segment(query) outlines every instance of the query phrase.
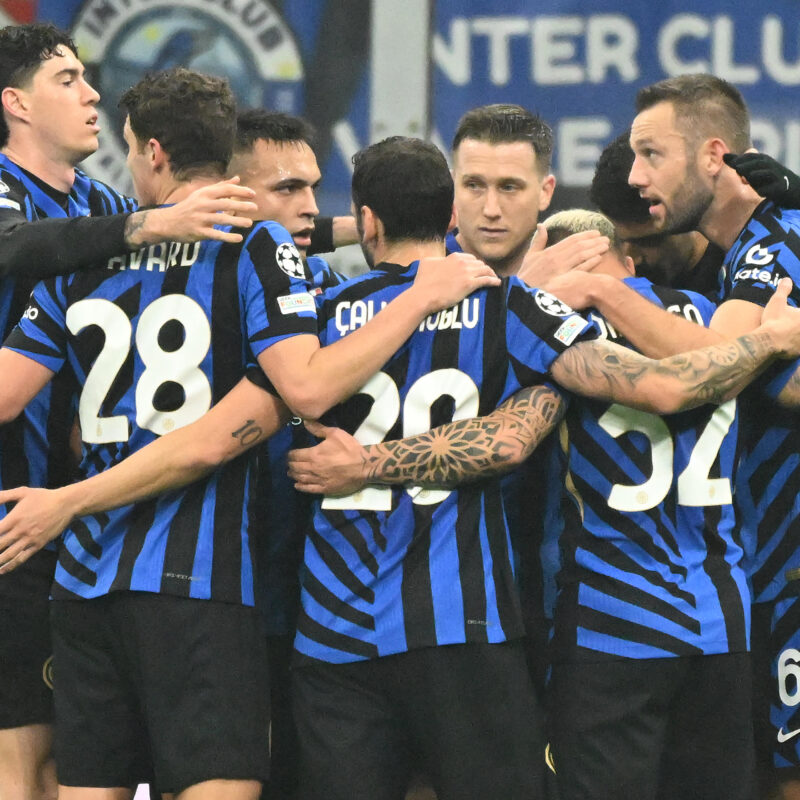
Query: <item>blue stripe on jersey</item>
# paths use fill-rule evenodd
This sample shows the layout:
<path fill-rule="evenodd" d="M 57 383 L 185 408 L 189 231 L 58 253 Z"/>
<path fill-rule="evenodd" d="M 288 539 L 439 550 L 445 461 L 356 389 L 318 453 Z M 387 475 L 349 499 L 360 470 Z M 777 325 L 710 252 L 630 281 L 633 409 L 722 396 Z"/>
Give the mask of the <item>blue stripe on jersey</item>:
<path fill-rule="evenodd" d="M 523 634 L 499 479 L 492 479 L 449 492 L 370 488 L 340 503 L 341 508 L 317 507 L 313 532 L 307 537 L 296 650 L 303 656 L 335 662 L 361 660 L 423 647 L 475 641 L 497 642 Z M 479 291 L 454 308 L 431 316 L 360 393 L 335 409 L 325 418 L 367 441 L 392 440 L 458 418 L 487 413 L 523 385 L 545 382 L 549 367 L 571 342 L 596 335 L 591 326 L 550 296 L 510 278 L 499 289 Z M 416 264 L 406 267 L 384 265 L 326 292 L 320 305 L 321 340 L 329 344 L 357 328 L 414 280 Z M 365 506 L 373 491 L 388 510 Z"/>
<path fill-rule="evenodd" d="M 0 490 L 20 485 L 51 487 L 63 484 L 71 478 L 69 466 L 72 458 L 68 451 L 68 437 L 73 415 L 69 403 L 67 382 L 59 380 L 47 387 L 30 402 L 18 419 L 4 426 L 0 438 Z M 0 207 L 0 215 L 30 220 L 111 214 L 134 209 L 135 202 L 77 170 L 71 191 L 66 195 L 39 181 L 4 155 L 0 153 L 0 184 L 5 184 L 2 199 L 11 203 Z M 0 334 L 5 338 L 21 315 L 33 284 L 11 278 L 0 279 Z M 6 507 L 0 505 L 0 519 L 6 515 Z"/>
<path fill-rule="evenodd" d="M 746 569 L 751 581 L 754 602 L 768 602 L 787 593 L 786 571 L 800 567 L 800 464 L 800 434 L 795 413 L 778 407 L 760 392 L 752 390 L 741 395 L 743 457 L 737 471 L 736 494 L 746 552 Z M 768 302 L 779 279 L 788 275 L 794 283 L 789 300 L 792 305 L 800 307 L 800 211 L 781 208 L 765 200 L 755 211 L 726 256 L 724 266 L 723 299 L 737 299 L 763 306 Z M 767 375 L 767 394 L 774 396 L 786 382 L 790 370 L 775 369 Z"/>
<path fill-rule="evenodd" d="M 34 291 L 29 312 L 9 338 L 7 346 L 55 370 L 66 361 L 81 385 L 80 409 L 84 456 L 81 468 L 85 478 L 102 471 L 166 432 L 196 420 L 238 382 L 257 354 L 286 336 L 316 333 L 316 313 L 280 304 L 294 295 L 308 297 L 301 309 L 309 308 L 308 285 L 289 234 L 274 224 L 255 225 L 241 246 L 209 241 L 189 246 L 166 244 L 113 260 L 111 266 L 42 282 Z M 249 516 L 250 459 L 238 459 L 225 465 L 205 480 L 155 499 L 79 520 L 66 531 L 52 596 L 94 598 L 115 590 L 150 591 L 253 605 L 254 596 Z"/>
<path fill-rule="evenodd" d="M 586 398 L 573 398 L 562 426 L 569 457 L 569 471 L 564 500 L 565 525 L 560 549 L 564 564 L 557 578 L 559 590 L 555 617 L 555 658 L 562 660 L 591 659 L 600 653 L 631 658 L 647 658 L 742 651 L 748 648 L 749 594 L 742 565 L 743 551 L 735 524 L 731 496 L 738 427 L 734 403 L 662 417 Z M 659 306 L 707 325 L 716 309 L 700 294 L 656 287 L 642 277 L 625 280 L 630 287 Z M 630 347 L 605 320 L 596 320 L 608 338 Z"/>

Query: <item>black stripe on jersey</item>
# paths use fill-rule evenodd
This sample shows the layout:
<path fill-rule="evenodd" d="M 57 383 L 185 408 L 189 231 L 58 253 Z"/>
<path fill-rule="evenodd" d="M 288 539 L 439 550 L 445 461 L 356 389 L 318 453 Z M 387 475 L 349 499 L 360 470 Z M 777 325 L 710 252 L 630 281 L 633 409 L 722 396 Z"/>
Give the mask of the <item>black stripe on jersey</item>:
<path fill-rule="evenodd" d="M 76 519 L 71 523 L 70 528 L 74 533 L 82 549 L 94 558 L 98 560 L 102 557 L 103 548 L 94 540 L 89 529 L 81 519 Z"/>
<path fill-rule="evenodd" d="M 196 550 L 207 482 L 202 480 L 187 487 L 170 524 L 166 542 L 160 587 L 160 591 L 175 596 L 189 597 L 191 592 Z M 212 592 L 214 582 L 212 575 Z M 214 554 L 216 556 L 216 541 Z M 224 533 L 230 534 L 231 530 Z"/>
<path fill-rule="evenodd" d="M 133 569 L 144 544 L 147 535 L 152 526 L 156 514 L 157 500 L 153 499 L 135 505 L 129 513 L 129 522 L 118 564 L 117 571 L 109 591 L 126 590 L 130 587 Z"/>
<path fill-rule="evenodd" d="M 379 654 L 378 649 L 374 644 L 368 643 L 331 630 L 319 624 L 307 614 L 301 606 L 298 622 L 298 630 L 309 639 L 325 646 L 368 659 L 376 658 Z"/>
<path fill-rule="evenodd" d="M 367 630 L 375 630 L 374 617 L 359 610 L 337 597 L 328 589 L 313 575 L 308 573 L 304 580 L 303 588 L 319 605 L 339 617 Z"/>
<path fill-rule="evenodd" d="M 216 497 L 214 508 L 214 537 L 211 587 L 213 593 L 214 586 L 241 586 L 242 563 L 245 556 L 243 549 L 243 516 L 249 519 L 251 507 L 246 501 L 247 474 L 254 466 L 253 456 L 235 459 L 222 467 L 218 474 Z M 254 552 L 252 537 L 258 533 L 248 525 L 248 559 L 251 563 Z M 196 535 L 191 541 L 191 546 L 186 548 L 187 556 L 194 557 L 196 546 Z M 205 489 L 205 481 L 200 488 Z"/>
<path fill-rule="evenodd" d="M 634 585 L 610 576 L 582 570 L 581 583 L 604 594 L 639 608 L 646 609 L 654 614 L 671 621 L 677 625 L 697 635 L 701 634 L 701 626 L 700 621 L 680 611 L 672 605 L 652 594 L 645 591 Z M 692 607 L 696 607 L 696 603 L 692 602 Z"/>
<path fill-rule="evenodd" d="M 431 528 L 433 517 L 439 506 L 413 504 L 414 529 L 415 533 L 404 560 L 401 592 L 405 631 L 408 647 L 412 649 L 428 645 L 436 640 L 436 629 L 430 565 Z M 430 371 L 449 368 L 458 363 L 460 331 L 455 329 L 433 331 L 430 352 Z M 445 394 L 431 408 L 431 428 L 452 421 L 453 399 Z M 483 571 L 471 577 L 479 579 L 477 583 L 464 583 L 464 569 L 470 569 L 460 562 L 459 569 L 462 585 L 483 586 Z M 473 519 L 472 536 L 477 536 L 477 527 Z M 479 619 L 485 619 L 485 605 Z M 459 525 L 457 521 L 456 525 L 457 537 Z"/>
<path fill-rule="evenodd" d="M 426 646 L 436 641 L 435 620 L 433 605 L 433 593 L 430 576 L 430 557 L 431 535 L 430 520 L 432 511 L 436 506 L 420 506 L 414 505 L 414 535 L 403 561 L 403 573 L 401 585 L 402 608 L 404 615 L 404 625 L 408 650 Z M 473 536 L 477 535 L 477 531 L 473 530 Z"/>
<path fill-rule="evenodd" d="M 71 415 L 71 399 L 77 389 L 70 369 L 63 369 L 52 378 L 50 385 L 50 408 L 46 423 L 46 434 L 49 448 L 54 457 L 47 458 L 46 488 L 54 488 L 65 485 L 76 478 L 77 464 L 70 447 L 70 438 L 74 420 Z"/>
<path fill-rule="evenodd" d="M 687 567 L 681 564 L 675 564 L 666 551 L 656 545 L 651 535 L 632 520 L 623 514 L 612 514 L 613 523 L 606 523 L 612 528 L 622 533 L 624 537 L 642 549 L 653 561 L 664 565 L 674 574 L 685 578 L 688 573 Z M 586 506 L 591 506 L 597 513 L 607 507 L 607 500 L 588 483 L 582 480 L 576 475 L 571 473 L 576 487 L 583 498 Z M 587 537 L 581 546 L 597 555 L 600 546 L 600 542 L 605 541 L 595 537 Z M 674 584 L 657 582 L 676 596 L 682 596 L 691 602 L 691 596 L 676 588 Z M 644 574 L 641 566 L 637 564 L 634 572 Z M 663 527 L 659 526 L 659 532 L 663 532 Z M 674 540 L 669 542 L 670 546 L 674 545 Z"/>
<path fill-rule="evenodd" d="M 483 359 L 482 364 L 504 364 L 507 360 L 506 325 L 507 321 L 506 304 L 506 278 L 500 290 L 490 290 L 485 293 L 484 318 Z M 482 416 L 491 413 L 501 402 L 506 381 L 506 370 L 491 370 L 487 373 L 483 370 L 480 405 L 478 414 Z"/>
<path fill-rule="evenodd" d="M 97 581 L 97 577 L 96 573 L 77 561 L 72 554 L 68 551 L 66 547 L 61 546 L 59 549 L 59 557 L 58 564 L 62 568 L 70 575 L 77 580 L 88 586 L 95 586 Z M 59 595 L 63 591 L 61 587 L 58 588 Z"/>
<path fill-rule="evenodd" d="M 628 620 L 613 616 L 582 606 L 577 609 L 577 627 L 599 632 L 629 642 L 637 642 L 647 646 L 654 647 L 675 655 L 702 655 L 702 649 L 656 629 L 650 628 Z M 579 646 L 578 650 L 585 651 L 585 648 Z"/>
<path fill-rule="evenodd" d="M 238 300 L 238 271 L 237 266 L 240 255 L 239 245 L 222 245 L 216 259 L 214 271 L 214 282 L 211 301 L 211 351 L 214 355 L 212 384 L 214 396 L 212 402 L 216 403 L 236 384 L 243 374 L 238 354 L 244 353 L 241 313 Z"/>
<path fill-rule="evenodd" d="M 348 590 L 361 599 L 370 604 L 374 603 L 374 591 L 362 583 L 350 569 L 345 560 L 325 539 L 317 534 L 315 530 L 310 530 L 308 535 L 311 542 L 326 566 L 333 574 Z M 348 520 L 336 525 L 337 530 L 342 531 L 343 527 L 353 525 Z"/>
<path fill-rule="evenodd" d="M 718 532 L 722 515 L 720 506 L 705 508 L 705 527 L 704 536 L 707 547 L 707 554 L 704 563 L 704 568 L 714 587 L 723 612 L 729 651 L 747 651 L 747 625 L 740 591 L 731 574 L 731 568 L 725 559 L 727 544 Z"/>
<path fill-rule="evenodd" d="M 759 503 L 776 473 L 785 465 L 788 460 L 797 457 L 797 443 L 794 437 L 787 432 L 769 457 L 763 460 L 752 473 L 748 481 L 748 485 L 755 503 Z M 786 506 L 779 515 L 778 520 L 784 515 Z M 775 433 L 775 429 L 771 429 L 771 433 Z M 792 486 L 787 481 L 787 486 Z"/>
<path fill-rule="evenodd" d="M 458 502 L 455 532 L 458 555 L 458 567 L 461 586 L 475 587 L 475 591 L 463 593 L 464 615 L 467 640 L 474 642 L 488 642 L 486 583 L 483 572 L 483 558 L 479 534 L 481 501 L 480 490 L 475 486 L 462 486 L 458 493 Z M 489 536 L 492 529 L 488 526 L 498 523 L 497 517 L 489 512 L 495 510 L 493 504 L 487 511 L 486 525 Z M 470 619 L 481 624 L 469 623 Z M 493 557 L 495 548 L 490 547 Z M 500 530 L 504 533 L 504 527 Z"/>
<path fill-rule="evenodd" d="M 567 556 L 565 560 L 565 566 L 574 562 L 576 545 L 590 552 L 598 559 L 620 571 L 637 574 L 641 576 L 648 582 L 683 600 L 692 606 L 695 601 L 693 595 L 681 589 L 674 583 L 666 581 L 658 571 L 643 569 L 642 565 L 632 559 L 610 541 L 596 537 L 584 537 L 579 523 L 576 534 L 570 532 L 570 525 L 571 517 L 565 512 L 565 528 L 562 538 L 564 542 L 564 551 Z M 675 570 L 680 574 L 685 574 L 685 570 Z"/>

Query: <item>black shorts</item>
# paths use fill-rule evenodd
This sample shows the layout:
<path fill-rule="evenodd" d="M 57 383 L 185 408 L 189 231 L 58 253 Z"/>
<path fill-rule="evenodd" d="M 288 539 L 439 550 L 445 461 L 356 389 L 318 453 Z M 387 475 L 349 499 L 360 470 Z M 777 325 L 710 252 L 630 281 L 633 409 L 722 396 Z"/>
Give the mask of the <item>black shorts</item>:
<path fill-rule="evenodd" d="M 56 553 L 51 551 L 40 551 L 15 570 L 0 577 L 0 677 L 0 729 L 52 722 L 52 652 L 49 615 L 49 594 L 56 562 Z"/>
<path fill-rule="evenodd" d="M 543 797 L 544 745 L 540 709 L 533 692 L 522 641 L 499 644 L 467 644 L 427 648 L 361 662 L 341 664 L 305 663 L 293 670 L 293 700 L 301 752 L 301 797 L 305 800 L 402 800 L 408 787 L 411 763 L 420 764 L 441 800 L 486 800 L 492 798 L 539 800 Z"/>
<path fill-rule="evenodd" d="M 800 597 L 790 597 L 779 601 L 754 604 L 752 609 L 753 707 L 757 762 L 760 777 L 766 789 L 786 780 L 800 779 Z"/>
<path fill-rule="evenodd" d="M 210 601 L 134 592 L 118 592 L 92 600 L 53 600 L 51 617 L 56 675 L 55 708 L 56 716 L 55 749 L 61 785 L 89 787 L 123 787 L 154 781 L 161 792 L 179 792 L 192 785 L 211 779 L 265 780 L 268 775 L 269 694 L 265 646 L 257 613 L 251 608 Z"/>
<path fill-rule="evenodd" d="M 618 800 L 622 798 L 673 800 L 680 798 L 704 800 L 751 800 L 754 780 L 754 763 L 750 690 L 750 658 L 748 653 L 650 659 L 606 659 L 588 663 L 554 663 L 548 700 L 551 724 L 551 742 L 560 800 Z"/>

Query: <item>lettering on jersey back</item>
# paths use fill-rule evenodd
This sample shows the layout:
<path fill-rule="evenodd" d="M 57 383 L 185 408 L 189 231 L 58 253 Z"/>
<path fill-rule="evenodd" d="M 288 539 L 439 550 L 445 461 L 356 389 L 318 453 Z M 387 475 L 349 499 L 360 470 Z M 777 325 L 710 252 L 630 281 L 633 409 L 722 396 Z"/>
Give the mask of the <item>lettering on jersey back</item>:
<path fill-rule="evenodd" d="M 152 245 L 130 253 L 109 259 L 107 268 L 117 270 L 139 270 L 165 272 L 168 268 L 179 267 L 191 267 L 196 261 L 200 252 L 200 242 L 191 243 L 167 242 Z"/>

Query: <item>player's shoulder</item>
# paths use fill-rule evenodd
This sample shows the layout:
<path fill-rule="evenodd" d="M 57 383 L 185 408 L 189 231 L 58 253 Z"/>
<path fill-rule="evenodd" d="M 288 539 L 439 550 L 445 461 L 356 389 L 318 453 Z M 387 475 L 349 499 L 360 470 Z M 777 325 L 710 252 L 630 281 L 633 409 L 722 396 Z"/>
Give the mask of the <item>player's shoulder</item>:
<path fill-rule="evenodd" d="M 13 162 L 11 162 L 4 156 L 0 156 L 0 208 L 9 208 L 18 211 L 22 211 L 22 203 L 26 197 L 30 194 Z"/>
<path fill-rule="evenodd" d="M 86 173 L 78 168 L 76 168 L 73 189 L 77 194 L 87 196 L 91 193 L 97 194 L 109 201 L 117 208 L 121 211 L 126 210 L 135 210 L 138 206 L 137 201 L 133 198 L 118 191 L 108 184 L 90 176 Z"/>

